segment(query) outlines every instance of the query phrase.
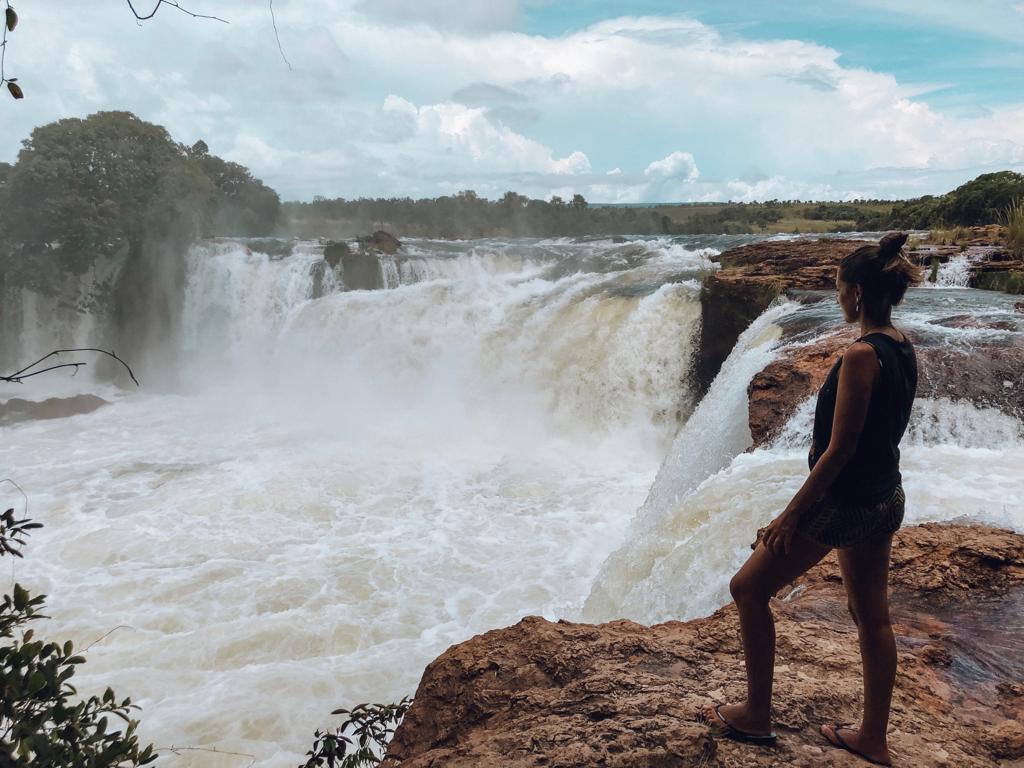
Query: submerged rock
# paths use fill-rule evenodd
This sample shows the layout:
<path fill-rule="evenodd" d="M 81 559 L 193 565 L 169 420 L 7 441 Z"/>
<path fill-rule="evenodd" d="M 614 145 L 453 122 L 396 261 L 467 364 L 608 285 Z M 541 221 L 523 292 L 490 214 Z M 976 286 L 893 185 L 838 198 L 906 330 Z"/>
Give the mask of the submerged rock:
<path fill-rule="evenodd" d="M 626 620 L 591 626 L 529 617 L 514 626 L 480 635 L 450 649 L 427 667 L 411 708 L 389 747 L 384 768 L 578 767 L 665 768 L 671 766 L 860 766 L 850 755 L 831 748 L 817 730 L 821 723 L 858 721 L 862 682 L 856 633 L 848 612 L 834 554 L 829 556 L 775 604 L 778 638 L 775 721 L 780 738 L 775 748 L 758 748 L 718 738 L 696 716 L 707 702 L 737 700 L 744 694 L 744 677 L 736 611 L 731 605 L 704 619 L 646 627 Z M 981 527 L 928 525 L 902 530 L 895 539 L 892 573 L 893 613 L 901 661 L 893 704 L 890 744 L 897 765 L 931 768 L 941 766 L 994 767 L 1024 757 L 1024 648 L 1016 640 L 1024 594 L 1024 535 Z"/>
<path fill-rule="evenodd" d="M 65 398 L 51 398 L 40 401 L 32 401 L 19 398 L 12 398 L 0 404 L 0 423 L 14 423 L 24 421 L 54 419 L 89 413 L 110 403 L 106 400 L 95 395 L 83 394 Z"/>

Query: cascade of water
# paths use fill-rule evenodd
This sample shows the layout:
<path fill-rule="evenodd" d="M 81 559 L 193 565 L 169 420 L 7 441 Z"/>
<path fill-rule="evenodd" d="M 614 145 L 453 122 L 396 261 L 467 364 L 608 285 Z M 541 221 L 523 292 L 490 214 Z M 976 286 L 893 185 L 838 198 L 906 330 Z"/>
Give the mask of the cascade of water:
<path fill-rule="evenodd" d="M 969 286 L 972 261 L 967 254 L 957 254 L 939 266 L 936 276 L 935 287 L 948 288 L 965 288 Z"/>
<path fill-rule="evenodd" d="M 769 308 L 743 333 L 697 409 L 676 436 L 644 504 L 635 517 L 626 543 L 606 561 L 585 605 L 584 616 L 589 620 L 605 620 L 619 614 L 637 615 L 630 593 L 669 551 L 681 544 L 676 537 L 678 526 L 669 532 L 663 529 L 666 518 L 682 507 L 692 510 L 693 519 L 683 521 L 685 526 L 699 522 L 701 511 L 687 505 L 687 498 L 700 483 L 726 466 L 751 443 L 747 414 L 747 388 L 752 377 L 771 361 L 781 332 L 776 322 L 797 306 L 788 302 Z"/>

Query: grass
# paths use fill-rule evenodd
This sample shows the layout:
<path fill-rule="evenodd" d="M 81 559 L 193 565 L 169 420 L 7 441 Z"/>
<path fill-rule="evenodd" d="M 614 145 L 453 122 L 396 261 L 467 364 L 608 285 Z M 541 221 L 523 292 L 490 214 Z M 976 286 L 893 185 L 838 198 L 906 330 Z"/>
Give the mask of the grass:
<path fill-rule="evenodd" d="M 925 242 L 936 245 L 960 245 L 971 236 L 971 229 L 959 226 L 951 229 L 936 229 L 931 231 Z"/>
<path fill-rule="evenodd" d="M 1012 202 L 1005 214 L 1005 222 L 1007 229 L 1007 241 L 1009 249 L 1018 257 L 1024 256 L 1024 197 Z"/>

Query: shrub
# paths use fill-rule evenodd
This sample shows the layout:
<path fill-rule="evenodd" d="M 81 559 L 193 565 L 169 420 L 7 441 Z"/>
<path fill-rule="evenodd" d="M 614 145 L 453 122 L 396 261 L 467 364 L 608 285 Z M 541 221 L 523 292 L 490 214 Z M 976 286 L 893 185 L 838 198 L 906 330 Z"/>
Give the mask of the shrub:
<path fill-rule="evenodd" d="M 299 768 L 371 768 L 379 765 L 394 731 L 403 718 L 411 702 L 408 698 L 403 698 L 398 704 L 361 704 L 351 709 L 337 709 L 331 713 L 346 715 L 345 721 L 334 731 L 315 731 L 313 748 L 306 755 L 310 758 Z"/>
<path fill-rule="evenodd" d="M 37 640 L 28 624 L 45 617 L 42 612 L 45 596 L 32 596 L 20 584 L 14 584 L 11 594 L 4 594 L 0 606 L 0 764 L 5 768 L 117 768 L 150 764 L 158 758 L 151 745 L 140 748 L 136 734 L 138 722 L 129 716 L 136 707 L 128 697 L 120 701 L 109 687 L 101 696 L 80 697 L 70 681 L 79 665 L 86 662 L 84 656 L 75 653 L 71 642 L 60 643 Z M 41 526 L 26 519 L 17 519 L 12 508 L 0 515 L 0 555 L 20 556 L 28 532 Z M 123 721 L 123 728 L 111 727 Z"/>
<path fill-rule="evenodd" d="M 1024 256 L 1024 198 L 1018 198 L 1009 205 L 1005 214 L 1005 222 L 1007 229 L 1007 240 L 1009 248 L 1016 256 Z"/>

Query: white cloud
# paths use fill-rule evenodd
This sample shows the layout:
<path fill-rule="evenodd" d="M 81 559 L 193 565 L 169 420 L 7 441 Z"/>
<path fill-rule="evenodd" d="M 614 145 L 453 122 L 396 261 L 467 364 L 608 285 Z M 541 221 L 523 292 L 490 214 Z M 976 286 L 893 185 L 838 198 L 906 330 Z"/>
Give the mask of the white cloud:
<path fill-rule="evenodd" d="M 652 162 L 645 169 L 644 174 L 649 177 L 665 179 L 674 179 L 691 182 L 697 180 L 700 174 L 692 154 L 688 152 L 675 151 L 663 159 Z"/>
<path fill-rule="evenodd" d="M 21 141 L 35 124 L 101 109 L 127 109 L 165 126 L 183 143 L 205 137 L 213 151 L 248 165 L 287 197 L 434 194 L 470 187 L 497 196 L 508 188 L 545 198 L 556 190 L 579 190 L 592 200 L 711 199 L 717 197 L 840 197 L 877 191 L 888 196 L 915 193 L 928 183 L 964 180 L 994 165 L 1024 165 L 1024 107 L 993 106 L 973 118 L 942 113 L 915 99 L 922 89 L 899 82 L 889 74 L 843 66 L 838 51 L 803 41 L 725 38 L 712 28 L 686 17 L 618 18 L 554 38 L 501 30 L 521 7 L 509 0 L 490 5 L 437 0 L 411 9 L 410 1 L 315 0 L 275 4 L 282 43 L 294 67 L 290 71 L 279 58 L 266 7 L 237 0 L 222 0 L 217 9 L 230 26 L 163 12 L 155 22 L 136 29 L 122 9 L 69 0 L 68 6 L 40 3 L 25 11 L 7 58 L 8 69 L 26 89 L 27 98 L 0 111 L 0 159 L 12 160 Z M 455 29 L 437 20 L 463 6 L 492 16 Z"/>
<path fill-rule="evenodd" d="M 450 30 L 471 31 L 505 29 L 516 26 L 521 22 L 522 10 L 520 0 L 486 0 L 482 2 L 466 2 L 462 0 L 362 0 L 355 6 L 357 10 L 379 21 L 391 24 L 424 24 Z"/>

